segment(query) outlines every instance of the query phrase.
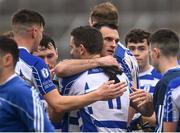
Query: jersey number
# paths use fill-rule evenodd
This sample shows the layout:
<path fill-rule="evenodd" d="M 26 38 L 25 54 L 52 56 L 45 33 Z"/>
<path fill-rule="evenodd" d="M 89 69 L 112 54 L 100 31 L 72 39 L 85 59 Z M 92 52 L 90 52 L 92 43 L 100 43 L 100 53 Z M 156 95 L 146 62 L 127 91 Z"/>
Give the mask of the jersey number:
<path fill-rule="evenodd" d="M 108 100 L 108 103 L 109 109 L 121 109 L 121 101 L 120 97 L 118 97 L 115 99 Z"/>

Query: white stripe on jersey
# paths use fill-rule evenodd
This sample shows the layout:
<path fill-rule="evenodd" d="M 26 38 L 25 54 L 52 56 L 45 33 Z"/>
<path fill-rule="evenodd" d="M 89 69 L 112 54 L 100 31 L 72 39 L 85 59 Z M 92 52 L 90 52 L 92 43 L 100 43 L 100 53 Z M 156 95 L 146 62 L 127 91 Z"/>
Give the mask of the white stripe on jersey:
<path fill-rule="evenodd" d="M 32 90 L 33 105 L 34 105 L 33 109 L 34 113 L 34 119 L 35 117 L 34 122 L 34 127 L 36 130 L 36 131 L 40 132 L 44 132 L 44 118 L 43 111 L 39 97 L 39 95 L 37 91 L 36 90 L 38 89 L 34 89 L 34 88 L 33 86 L 31 90 Z"/>

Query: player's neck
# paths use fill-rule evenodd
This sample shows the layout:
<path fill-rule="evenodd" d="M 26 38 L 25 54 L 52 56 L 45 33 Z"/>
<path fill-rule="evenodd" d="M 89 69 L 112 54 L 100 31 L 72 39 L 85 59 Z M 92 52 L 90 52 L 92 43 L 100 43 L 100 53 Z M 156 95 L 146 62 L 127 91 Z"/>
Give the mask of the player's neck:
<path fill-rule="evenodd" d="M 95 54 L 89 55 L 91 54 L 88 54 L 82 57 L 84 58 L 81 59 L 91 59 L 100 58 L 100 54 Z"/>
<path fill-rule="evenodd" d="M 8 80 L 9 77 L 14 74 L 14 71 L 6 69 L 7 70 L 3 70 L 0 74 L 0 84 L 2 84 L 7 80 Z"/>
<path fill-rule="evenodd" d="M 139 72 L 141 73 L 145 72 L 151 68 L 151 65 L 149 64 L 146 65 L 142 67 L 139 67 Z"/>
<path fill-rule="evenodd" d="M 168 57 L 170 58 L 165 57 L 163 58 L 161 58 L 159 65 L 159 69 L 161 73 L 164 73 L 170 69 L 174 67 L 178 66 L 177 57 Z"/>
<path fill-rule="evenodd" d="M 18 47 L 25 47 L 28 51 L 32 52 L 32 41 L 27 39 L 24 39 L 16 37 L 15 39 L 16 43 L 17 41 Z"/>

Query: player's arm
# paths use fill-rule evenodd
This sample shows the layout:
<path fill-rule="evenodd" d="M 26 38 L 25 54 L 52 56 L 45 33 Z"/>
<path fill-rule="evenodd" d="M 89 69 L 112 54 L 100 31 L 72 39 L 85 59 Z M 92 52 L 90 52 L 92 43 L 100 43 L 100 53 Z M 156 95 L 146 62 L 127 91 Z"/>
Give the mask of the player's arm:
<path fill-rule="evenodd" d="M 179 102 L 179 98 L 177 97 L 180 93 L 179 91 L 180 89 L 176 88 L 171 90 L 170 88 L 172 87 L 169 87 L 164 100 L 165 100 L 165 105 L 162 107 L 164 108 L 163 113 L 163 131 L 166 132 L 176 132 L 177 130 L 177 126 L 179 126 L 178 124 L 180 116 L 178 106 L 180 105 Z"/>
<path fill-rule="evenodd" d="M 65 112 L 83 107 L 88 105 L 99 100 L 103 100 L 112 99 L 118 96 L 120 96 L 126 91 L 125 87 L 127 86 L 124 82 L 120 83 L 114 84 L 114 81 L 108 81 L 102 85 L 96 90 L 86 94 L 77 96 L 64 96 L 60 95 L 57 89 L 55 89 L 51 91 L 44 95 L 44 97 L 48 103 L 55 111 L 56 112 Z"/>
<path fill-rule="evenodd" d="M 133 91 L 130 95 L 131 106 L 134 108 L 143 115 L 148 117 L 152 116 L 153 112 L 154 112 L 153 101 L 153 97 L 147 92 L 141 89 L 132 88 L 133 90 Z"/>
<path fill-rule="evenodd" d="M 163 125 L 163 132 L 176 132 L 177 126 L 177 122 L 164 122 Z"/>
<path fill-rule="evenodd" d="M 65 77 L 73 75 L 84 71 L 88 69 L 94 68 L 100 66 L 115 66 L 119 68 L 119 67 L 118 63 L 114 57 L 110 56 L 105 56 L 107 57 L 103 57 L 94 59 L 74 59 L 64 60 L 58 63 L 55 68 L 55 73 L 60 77 Z"/>

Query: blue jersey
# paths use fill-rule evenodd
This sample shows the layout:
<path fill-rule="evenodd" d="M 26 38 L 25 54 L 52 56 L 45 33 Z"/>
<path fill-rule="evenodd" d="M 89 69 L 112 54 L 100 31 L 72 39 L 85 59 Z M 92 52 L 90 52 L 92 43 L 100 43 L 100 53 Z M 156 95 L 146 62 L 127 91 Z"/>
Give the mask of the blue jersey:
<path fill-rule="evenodd" d="M 157 71 L 156 69 L 151 66 L 150 69 L 147 70 L 147 71 L 140 73 L 139 74 L 140 89 L 142 89 L 148 92 L 152 95 L 153 95 L 155 87 L 158 81 L 161 79 L 162 75 L 158 72 Z"/>
<path fill-rule="evenodd" d="M 133 86 L 137 88 L 139 88 L 138 74 L 139 70 L 136 58 L 133 55 L 130 50 L 125 47 L 124 45 L 119 42 L 115 51 L 114 56 L 117 60 L 119 63 L 121 67 L 121 68 L 125 74 L 126 74 L 129 79 L 130 83 L 131 81 L 131 86 Z"/>
<path fill-rule="evenodd" d="M 80 130 L 80 131 L 87 132 L 92 132 L 90 131 L 96 132 L 100 131 L 101 132 L 105 132 L 126 131 L 127 127 L 128 114 L 129 104 L 130 103 L 129 98 L 129 93 L 130 93 L 129 89 L 130 85 L 126 88 L 127 90 L 122 96 L 115 99 L 110 100 L 106 101 L 98 101 L 83 108 L 77 111 L 70 114 L 70 117 L 78 118 L 78 122 L 75 121 L 75 119 L 69 119 L 71 125 L 73 123 L 79 124 Z M 77 75 L 71 78 L 71 80 L 67 81 L 69 82 L 63 81 L 67 83 L 63 87 L 63 88 L 62 92 L 67 93 L 70 95 L 80 95 L 88 93 L 96 89 L 105 82 L 108 81 L 109 77 L 104 73 L 103 69 L 99 68 L 95 68 L 84 72 L 80 75 Z M 127 76 L 123 73 L 122 75 L 117 75 L 117 76 L 121 82 L 125 81 L 128 85 L 129 84 Z"/>
<path fill-rule="evenodd" d="M 29 53 L 27 49 L 23 48 L 19 48 L 19 60 L 17 63 L 15 70 L 15 72 L 32 85 L 36 87 L 39 92 L 40 96 L 42 100 L 42 104 L 46 110 L 47 107 L 47 103 L 43 100 L 42 96 L 54 89 L 56 88 L 54 84 L 51 79 L 49 69 L 48 67 L 42 59 Z"/>
<path fill-rule="evenodd" d="M 180 132 L 180 101 L 179 103 L 180 99 L 180 76 L 178 77 L 177 77 L 171 81 L 166 91 L 165 98 L 164 102 L 165 101 L 164 111 L 163 115 L 164 113 L 163 120 L 165 122 L 176 122 L 177 124 L 177 132 Z"/>
<path fill-rule="evenodd" d="M 162 132 L 163 126 L 163 117 L 165 121 L 172 120 L 174 119 L 175 120 L 173 117 L 178 117 L 176 116 L 172 116 L 172 112 L 163 112 L 167 109 L 167 105 L 165 108 L 165 104 L 166 98 L 165 99 L 166 91 L 169 96 L 170 96 L 168 92 L 174 88 L 178 88 L 179 85 L 180 87 L 180 68 L 172 68 L 165 73 L 162 78 L 157 84 L 155 88 L 155 90 L 153 98 L 154 107 L 156 115 L 156 125 L 157 123 L 156 129 L 158 132 Z M 169 106 L 171 111 L 174 109 L 172 106 Z"/>
<path fill-rule="evenodd" d="M 40 100 L 38 94 L 35 89 L 34 89 L 28 85 L 19 77 L 15 75 L 13 75 L 4 83 L 0 85 L 0 132 L 13 132 L 11 131 L 20 132 L 49 132 L 54 131 L 54 129 L 47 117 L 46 113 L 45 113 L 40 104 Z"/>

